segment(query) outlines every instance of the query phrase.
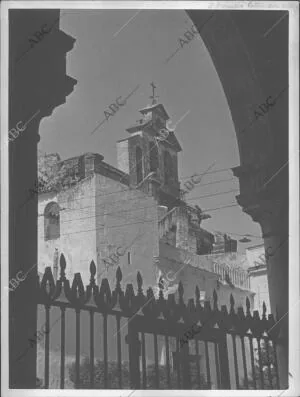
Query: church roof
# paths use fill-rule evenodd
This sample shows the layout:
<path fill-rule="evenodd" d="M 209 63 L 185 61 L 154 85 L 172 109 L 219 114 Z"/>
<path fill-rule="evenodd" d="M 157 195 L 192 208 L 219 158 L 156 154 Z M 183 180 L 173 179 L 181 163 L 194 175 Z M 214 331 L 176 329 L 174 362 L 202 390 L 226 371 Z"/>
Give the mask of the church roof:
<path fill-rule="evenodd" d="M 170 118 L 163 105 L 161 104 L 153 104 L 149 106 L 139 110 L 141 112 L 139 113 L 145 114 L 155 110 L 159 110 L 157 111 L 162 112 L 165 119 L 165 120 L 169 120 Z"/>
<path fill-rule="evenodd" d="M 133 125 L 127 128 L 126 131 L 129 133 L 134 133 L 140 131 L 144 128 L 150 126 L 152 122 L 152 120 L 148 120 L 148 121 L 141 122 L 141 119 L 140 122 Z"/>
<path fill-rule="evenodd" d="M 161 139 L 167 144 L 169 144 L 172 148 L 173 149 L 178 152 L 182 151 L 182 148 L 174 133 L 174 131 L 170 130 L 168 130 L 169 134 L 167 138 L 164 140 L 165 139 Z M 148 121 L 143 123 L 139 123 L 132 126 L 126 129 L 127 132 L 131 134 L 142 130 L 148 127 L 151 127 L 152 123 L 152 119 Z M 130 138 L 125 138 L 117 141 L 118 142 L 124 141 Z"/>
<path fill-rule="evenodd" d="M 260 244 L 254 245 L 246 248 L 246 250 L 257 250 L 259 248 L 263 248 L 264 246 L 264 244 L 262 243 Z"/>

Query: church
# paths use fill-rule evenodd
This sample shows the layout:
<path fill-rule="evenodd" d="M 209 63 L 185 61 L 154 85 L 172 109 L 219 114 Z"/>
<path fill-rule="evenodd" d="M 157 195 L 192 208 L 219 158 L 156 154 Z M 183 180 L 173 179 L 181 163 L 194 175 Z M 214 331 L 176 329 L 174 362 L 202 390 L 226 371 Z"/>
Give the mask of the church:
<path fill-rule="evenodd" d="M 202 227 L 202 222 L 210 216 L 206 214 L 197 206 L 193 207 L 185 202 L 178 176 L 178 155 L 182 150 L 174 131 L 167 127 L 170 118 L 164 105 L 156 101 L 153 89 L 152 103 L 140 110 L 141 119 L 126 129 L 127 137 L 117 141 L 117 168 L 105 162 L 103 155 L 96 153 L 88 153 L 62 161 L 57 153 L 39 157 L 39 195 L 38 246 L 39 272 L 43 273 L 46 266 L 52 266 L 55 279 L 58 271 L 58 258 L 62 252 L 67 262 L 66 275 L 72 279 L 74 274 L 80 272 L 84 284 L 89 283 L 89 265 L 92 260 L 96 263 L 98 284 L 105 277 L 114 286 L 116 267 L 120 266 L 123 276 L 123 282 L 136 284 L 136 275 L 138 270 L 142 275 L 145 288 L 152 287 L 158 284 L 160 278 L 172 273 L 172 282 L 174 291 L 180 280 L 183 284 L 186 299 L 193 297 L 196 285 L 205 293 L 205 299 L 212 300 L 213 289 L 217 289 L 221 300 L 228 303 L 230 292 L 234 295 L 237 304 L 245 305 L 245 296 L 251 297 L 245 269 L 240 269 L 239 284 L 234 289 L 230 287 L 230 283 L 222 282 L 222 269 L 216 272 L 215 259 L 218 254 L 236 253 L 236 241 L 225 235 L 214 235 Z"/>

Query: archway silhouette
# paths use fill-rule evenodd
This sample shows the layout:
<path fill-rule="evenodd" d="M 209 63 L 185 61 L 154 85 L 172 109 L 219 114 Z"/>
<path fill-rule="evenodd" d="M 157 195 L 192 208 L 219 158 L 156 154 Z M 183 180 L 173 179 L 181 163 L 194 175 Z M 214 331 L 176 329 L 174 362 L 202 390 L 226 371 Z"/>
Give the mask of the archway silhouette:
<path fill-rule="evenodd" d="M 230 11 L 186 10 L 209 52 L 223 87 L 234 124 L 240 157 L 240 166 L 233 169 L 234 175 L 239 178 L 240 194 L 236 198 L 243 210 L 256 222 L 260 223 L 266 251 L 271 249 L 273 253 L 268 262 L 268 279 L 271 309 L 278 321 L 284 316 L 280 331 L 283 343 L 279 348 L 279 368 L 282 387 L 287 387 L 288 381 L 288 292 L 288 244 L 283 243 L 287 241 L 289 228 L 288 221 L 288 115 L 288 17 L 283 18 L 286 11 L 277 11 L 270 13 L 264 13 L 260 11 L 253 11 L 246 13 L 242 11 Z M 256 113 L 257 109 L 271 99 L 277 110 L 269 111 L 262 117 Z M 268 33 L 268 29 L 276 23 L 281 17 L 282 19 L 277 31 Z"/>

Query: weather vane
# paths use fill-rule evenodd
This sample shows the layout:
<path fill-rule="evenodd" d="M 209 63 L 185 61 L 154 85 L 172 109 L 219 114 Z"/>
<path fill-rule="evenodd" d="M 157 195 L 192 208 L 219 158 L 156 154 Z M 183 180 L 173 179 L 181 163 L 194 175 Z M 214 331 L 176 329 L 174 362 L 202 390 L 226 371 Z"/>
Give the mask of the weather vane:
<path fill-rule="evenodd" d="M 152 92 L 153 90 L 152 95 L 151 97 L 150 95 L 150 99 L 152 99 L 152 104 L 155 104 L 156 102 L 156 98 L 158 98 L 157 94 L 156 96 L 155 93 L 155 88 L 157 88 L 153 82 L 150 84 L 152 87 Z"/>

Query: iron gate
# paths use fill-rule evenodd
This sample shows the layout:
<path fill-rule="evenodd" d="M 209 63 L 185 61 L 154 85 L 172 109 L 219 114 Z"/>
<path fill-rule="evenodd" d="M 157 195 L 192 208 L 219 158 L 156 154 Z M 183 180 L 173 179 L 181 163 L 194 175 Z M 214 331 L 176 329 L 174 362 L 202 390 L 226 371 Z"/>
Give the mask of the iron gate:
<path fill-rule="evenodd" d="M 141 316 L 137 316 L 129 325 L 129 341 L 131 356 L 130 355 L 131 384 L 134 389 L 148 389 L 147 379 L 146 358 L 150 354 L 147 352 L 146 335 L 150 336 L 153 340 L 155 379 L 154 385 L 156 389 L 209 389 L 213 386 L 211 372 L 215 373 L 217 389 L 230 389 L 228 367 L 228 360 L 226 334 L 218 329 L 209 330 L 199 326 L 195 336 L 191 339 L 189 343 L 182 343 L 182 336 L 187 330 L 187 325 L 182 323 L 177 323 L 163 319 L 146 319 Z M 165 364 L 165 368 L 159 364 L 159 346 L 158 339 L 160 335 L 163 339 Z M 203 349 L 205 357 L 205 372 L 200 372 L 200 364 L 199 343 L 203 342 Z M 209 352 L 209 346 L 214 350 L 214 367 L 212 371 L 212 364 Z M 166 375 L 163 385 L 160 381 L 160 371 L 165 371 Z M 172 344 L 176 348 L 171 352 Z M 195 354 L 189 354 L 194 350 Z M 171 377 L 172 372 L 175 377 Z M 174 343 L 169 342 L 173 339 Z M 194 368 L 194 374 L 191 372 Z"/>

